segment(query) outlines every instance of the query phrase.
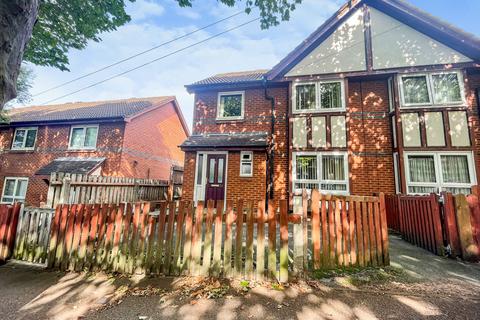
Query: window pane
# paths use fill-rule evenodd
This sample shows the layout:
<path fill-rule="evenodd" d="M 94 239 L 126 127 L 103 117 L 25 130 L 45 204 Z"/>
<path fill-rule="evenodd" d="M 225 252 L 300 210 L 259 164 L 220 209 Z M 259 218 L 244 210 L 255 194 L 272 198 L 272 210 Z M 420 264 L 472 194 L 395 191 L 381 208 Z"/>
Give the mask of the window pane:
<path fill-rule="evenodd" d="M 7 196 L 12 196 L 14 195 L 15 185 L 15 180 L 10 179 L 6 179 L 8 180 L 5 180 L 4 194 L 2 195 Z"/>
<path fill-rule="evenodd" d="M 252 163 L 250 162 L 243 162 L 241 166 L 241 174 L 244 175 L 251 175 L 252 173 Z"/>
<path fill-rule="evenodd" d="M 215 179 L 215 168 L 216 160 L 214 159 L 210 159 L 209 168 L 209 183 L 214 183 Z"/>
<path fill-rule="evenodd" d="M 468 160 L 467 156 L 463 155 L 442 155 L 441 160 L 443 180 L 446 183 L 470 183 L 470 178 L 469 171 Z"/>
<path fill-rule="evenodd" d="M 297 156 L 296 161 L 296 179 L 301 180 L 315 180 L 318 178 L 317 175 L 317 157 L 315 156 Z"/>
<path fill-rule="evenodd" d="M 218 162 L 218 172 L 217 183 L 223 183 L 223 179 L 224 163 L 224 159 L 222 158 L 220 158 Z"/>
<path fill-rule="evenodd" d="M 222 112 L 221 117 L 239 117 L 243 114 L 241 114 L 242 102 L 242 95 L 222 95 L 220 99 L 221 99 L 220 103 Z"/>
<path fill-rule="evenodd" d="M 446 103 L 457 102 L 461 101 L 461 94 L 459 82 L 458 77 L 456 73 L 451 73 L 445 74 L 432 75 L 433 83 L 434 95 L 434 99 L 435 103 Z"/>
<path fill-rule="evenodd" d="M 27 189 L 28 182 L 25 180 L 18 180 L 17 187 L 15 193 L 15 197 L 23 199 L 25 198 Z"/>
<path fill-rule="evenodd" d="M 25 137 L 26 131 L 24 130 L 17 130 L 16 133 L 13 143 L 12 149 L 13 148 L 23 148 L 23 144 Z"/>
<path fill-rule="evenodd" d="M 431 187 L 415 186 L 411 186 L 407 189 L 409 189 L 409 193 L 420 194 L 424 194 L 437 193 L 438 191 L 437 187 Z"/>
<path fill-rule="evenodd" d="M 451 187 L 447 187 L 442 189 L 447 192 L 451 192 L 453 194 L 461 194 L 468 195 L 472 193 L 471 190 L 471 188 L 461 188 Z"/>
<path fill-rule="evenodd" d="M 434 156 L 427 156 L 420 155 L 416 156 L 408 156 L 409 165 L 410 181 L 413 182 L 429 182 L 433 183 L 436 182 Z"/>
<path fill-rule="evenodd" d="M 316 95 L 315 84 L 308 84 L 306 85 L 298 85 L 295 87 L 296 93 L 296 109 L 299 110 L 306 110 L 315 109 L 316 107 Z"/>
<path fill-rule="evenodd" d="M 197 184 L 202 184 L 203 170 L 203 154 L 200 154 L 198 158 L 197 169 L 197 179 L 196 177 Z"/>
<path fill-rule="evenodd" d="M 304 189 L 308 190 L 315 189 L 319 189 L 318 184 L 316 183 L 295 183 L 295 189 Z"/>
<path fill-rule="evenodd" d="M 347 185 L 345 184 L 338 184 L 332 183 L 326 184 L 324 182 L 321 186 L 321 189 L 324 191 L 346 191 L 347 189 Z"/>
<path fill-rule="evenodd" d="M 426 76 L 415 76 L 411 77 L 402 77 L 403 87 L 404 101 L 406 104 L 410 104 L 431 103 L 429 98 L 427 81 Z"/>
<path fill-rule="evenodd" d="M 322 158 L 323 180 L 337 180 L 344 181 L 345 179 L 344 156 L 332 156 L 323 156 Z"/>
<path fill-rule="evenodd" d="M 84 129 L 82 128 L 74 128 L 72 131 L 71 143 L 70 146 L 79 148 L 83 147 L 84 137 Z"/>
<path fill-rule="evenodd" d="M 9 197 L 3 197 L 1 201 L 5 203 L 13 203 L 13 198 Z"/>
<path fill-rule="evenodd" d="M 94 127 L 91 127 L 86 129 L 86 134 L 84 147 L 95 147 L 96 143 L 97 137 L 98 128 Z"/>
<path fill-rule="evenodd" d="M 37 131 L 38 130 L 28 130 L 25 144 L 25 148 L 32 148 L 34 147 Z"/>
<path fill-rule="evenodd" d="M 341 84 L 337 82 L 338 83 L 328 83 L 320 84 L 320 92 L 321 108 L 323 109 L 338 108 L 342 108 L 341 89 Z"/>

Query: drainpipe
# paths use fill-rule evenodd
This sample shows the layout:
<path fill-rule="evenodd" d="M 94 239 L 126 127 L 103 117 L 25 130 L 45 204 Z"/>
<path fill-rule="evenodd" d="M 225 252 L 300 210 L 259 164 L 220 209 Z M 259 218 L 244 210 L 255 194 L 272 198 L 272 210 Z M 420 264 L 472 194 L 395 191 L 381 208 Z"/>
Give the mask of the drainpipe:
<path fill-rule="evenodd" d="M 268 164 L 267 173 L 269 170 L 269 174 L 267 176 L 267 198 L 272 199 L 274 198 L 274 189 L 273 185 L 274 179 L 274 158 L 275 138 L 274 140 L 275 120 L 274 110 L 275 108 L 275 99 L 267 94 L 267 80 L 264 76 L 263 80 L 264 92 L 264 96 L 266 100 L 270 101 L 271 105 L 271 129 L 270 136 L 271 136 L 268 155 L 267 153 Z"/>

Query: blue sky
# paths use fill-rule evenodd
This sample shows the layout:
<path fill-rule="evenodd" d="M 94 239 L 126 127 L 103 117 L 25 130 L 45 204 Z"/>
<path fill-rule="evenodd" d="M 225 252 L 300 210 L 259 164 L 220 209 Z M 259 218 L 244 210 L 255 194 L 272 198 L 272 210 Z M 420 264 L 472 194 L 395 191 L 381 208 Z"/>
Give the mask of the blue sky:
<path fill-rule="evenodd" d="M 192 123 L 193 96 L 186 92 L 184 85 L 202 79 L 215 73 L 270 68 L 286 55 L 337 10 L 344 0 L 304 0 L 292 14 L 291 20 L 269 30 L 261 30 L 258 21 L 203 44 L 166 58 L 146 67 L 73 95 L 60 99 L 56 103 L 167 95 L 176 95 L 188 123 Z M 243 10 L 243 2 L 233 9 L 220 4 L 215 0 L 195 0 L 193 8 L 180 8 L 174 0 L 138 0 L 128 6 L 127 11 L 132 17 L 132 21 L 114 32 L 102 35 L 103 41 L 98 43 L 93 42 L 83 51 L 73 50 L 69 53 L 70 63 L 70 72 L 64 72 L 51 68 L 33 66 L 36 76 L 32 90 L 33 94 L 37 93 L 136 53 Z M 257 14 L 254 12 L 249 16 L 242 14 L 221 24 L 197 33 L 190 37 L 161 48 L 116 67 L 42 95 L 34 97 L 32 105 L 41 104 L 166 54 L 252 19 Z M 480 37 L 480 26 L 478 14 L 480 10 L 480 1 L 476 0 L 409 0 L 409 2 L 434 15 Z"/>

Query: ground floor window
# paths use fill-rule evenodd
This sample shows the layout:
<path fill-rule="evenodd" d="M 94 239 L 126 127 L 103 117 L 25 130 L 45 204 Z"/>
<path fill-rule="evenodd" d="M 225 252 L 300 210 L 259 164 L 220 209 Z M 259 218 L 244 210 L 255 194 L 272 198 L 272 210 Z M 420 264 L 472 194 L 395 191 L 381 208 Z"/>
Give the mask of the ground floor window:
<path fill-rule="evenodd" d="M 293 154 L 293 161 L 292 165 L 293 173 L 293 185 L 294 191 L 317 189 L 327 193 L 348 194 L 348 165 L 347 154 L 343 152 L 298 152 Z"/>
<path fill-rule="evenodd" d="M 451 192 L 455 194 L 461 193 L 466 194 L 471 193 L 471 186 L 475 184 L 475 175 L 473 161 L 471 152 L 433 152 L 423 152 L 421 153 L 405 153 L 405 161 L 408 193 L 415 194 L 421 194 L 436 193 L 444 191 Z"/>
<path fill-rule="evenodd" d="M 28 178 L 10 177 L 5 177 L 4 184 L 2 194 L 1 203 L 5 203 L 24 202 L 25 200 L 28 183 Z"/>

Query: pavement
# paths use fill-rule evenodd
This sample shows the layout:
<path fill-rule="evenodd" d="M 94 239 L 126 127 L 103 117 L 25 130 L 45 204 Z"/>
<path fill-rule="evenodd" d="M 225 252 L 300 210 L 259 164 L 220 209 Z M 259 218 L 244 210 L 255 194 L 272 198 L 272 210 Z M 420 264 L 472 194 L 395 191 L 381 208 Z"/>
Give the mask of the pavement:
<path fill-rule="evenodd" d="M 386 280 L 349 281 L 348 275 L 311 281 L 301 281 L 282 287 L 266 283 L 241 285 L 239 281 L 215 280 L 209 279 L 160 277 L 152 278 L 137 276 L 128 278 L 119 276 L 115 277 L 103 274 L 67 273 L 47 271 L 27 265 L 9 263 L 0 267 L 0 319 L 127 319 L 139 320 L 156 319 L 346 319 L 480 319 L 480 265 L 439 257 L 407 243 L 395 236 L 391 236 L 391 266 L 400 273 Z"/>

